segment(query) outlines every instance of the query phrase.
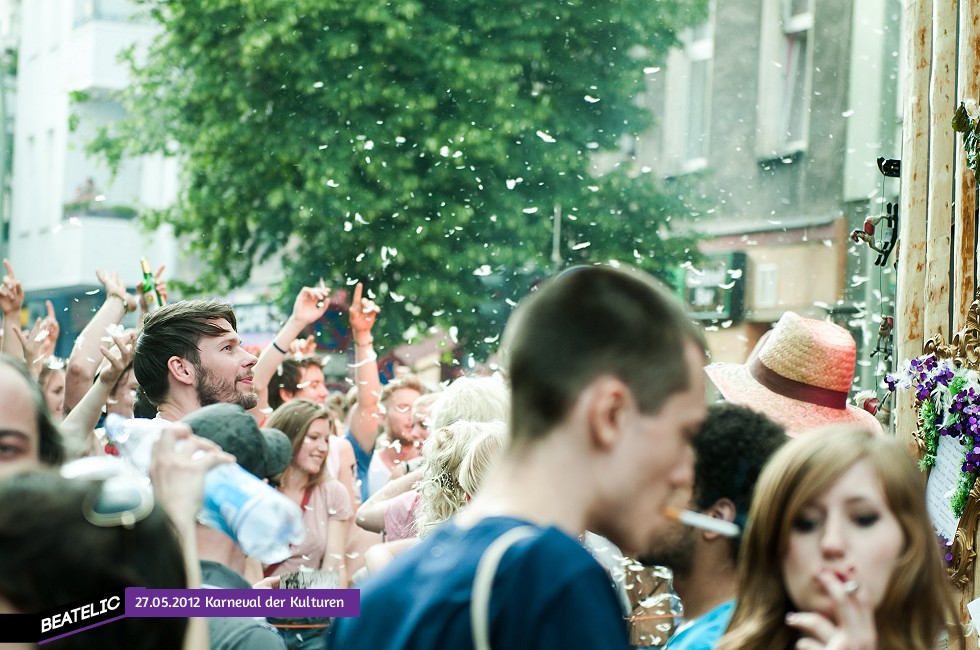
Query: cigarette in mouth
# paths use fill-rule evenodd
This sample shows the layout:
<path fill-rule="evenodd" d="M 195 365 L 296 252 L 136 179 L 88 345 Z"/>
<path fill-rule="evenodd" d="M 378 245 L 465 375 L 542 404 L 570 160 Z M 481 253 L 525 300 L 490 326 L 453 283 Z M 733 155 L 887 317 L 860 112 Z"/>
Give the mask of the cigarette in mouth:
<path fill-rule="evenodd" d="M 668 506 L 664 508 L 663 513 L 667 518 L 681 523 L 690 526 L 717 533 L 724 536 L 731 537 L 736 537 L 740 534 L 740 530 L 739 526 L 731 522 L 715 518 L 696 512 Z"/>

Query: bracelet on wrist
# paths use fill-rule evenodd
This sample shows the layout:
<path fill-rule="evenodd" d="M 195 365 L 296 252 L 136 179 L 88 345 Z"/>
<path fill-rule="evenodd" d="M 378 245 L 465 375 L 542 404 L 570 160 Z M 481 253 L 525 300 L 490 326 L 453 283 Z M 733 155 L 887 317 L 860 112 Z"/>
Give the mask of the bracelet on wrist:
<path fill-rule="evenodd" d="M 373 338 L 372 338 L 365 341 L 359 341 L 355 340 L 354 342 L 355 346 L 363 347 L 367 347 L 373 345 Z"/>
<path fill-rule="evenodd" d="M 287 354 L 287 351 L 278 345 L 275 339 L 273 339 L 271 343 L 272 347 L 279 352 L 284 355 Z"/>
<path fill-rule="evenodd" d="M 127 301 L 125 296 L 117 292 L 109 292 L 107 295 L 107 300 L 111 298 L 115 298 L 119 299 L 122 303 L 126 312 L 130 312 L 135 311 L 136 307 L 132 305 Z"/>

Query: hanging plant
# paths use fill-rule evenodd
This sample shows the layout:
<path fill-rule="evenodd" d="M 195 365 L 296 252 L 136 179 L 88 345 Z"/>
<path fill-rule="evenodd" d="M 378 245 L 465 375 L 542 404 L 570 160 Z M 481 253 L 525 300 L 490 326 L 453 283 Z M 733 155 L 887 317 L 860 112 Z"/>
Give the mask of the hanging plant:
<path fill-rule="evenodd" d="M 970 100 L 961 104 L 954 113 L 952 121 L 952 127 L 954 131 L 964 134 L 964 144 L 967 165 L 974 173 L 976 179 L 980 182 L 980 111 L 975 101 Z"/>
<path fill-rule="evenodd" d="M 957 366 L 949 359 L 937 359 L 933 353 L 906 361 L 899 371 L 884 378 L 889 390 L 905 389 L 914 391 L 922 424 L 921 431 L 925 444 L 925 453 L 919 467 L 924 471 L 934 467 L 940 436 L 948 436 L 964 446 L 964 454 L 958 484 L 950 500 L 952 511 L 958 518 L 962 515 L 971 490 L 980 473 L 980 376 L 976 371 Z"/>

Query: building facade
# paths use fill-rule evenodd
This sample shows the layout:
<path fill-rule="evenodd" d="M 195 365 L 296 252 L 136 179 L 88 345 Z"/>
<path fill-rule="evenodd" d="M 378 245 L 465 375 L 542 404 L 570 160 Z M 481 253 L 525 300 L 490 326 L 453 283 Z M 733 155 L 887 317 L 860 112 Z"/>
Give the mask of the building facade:
<path fill-rule="evenodd" d="M 899 56 L 902 4 L 900 0 L 748 0 L 736 3 L 714 1 L 707 22 L 681 34 L 681 42 L 662 69 L 648 70 L 648 104 L 660 120 L 657 128 L 637 139 L 632 155 L 639 170 L 655 172 L 702 210 L 690 225 L 702 238 L 703 265 L 681 272 L 680 285 L 691 312 L 705 323 L 713 360 L 742 362 L 765 331 L 787 310 L 818 318 L 830 318 L 850 329 L 859 343 L 857 386 L 874 388 L 882 355 L 872 358 L 881 318 L 891 314 L 895 257 L 876 267 L 877 252 L 848 238 L 869 217 L 885 212 L 884 202 L 897 200 L 898 182 L 879 171 L 876 158 L 900 158 Z"/>
<path fill-rule="evenodd" d="M 165 229 L 151 234 L 140 229 L 138 215 L 142 208 L 164 206 L 175 197 L 177 178 L 176 162 L 159 157 L 125 160 L 115 176 L 103 162 L 86 152 L 86 146 L 98 129 L 123 115 L 123 109 L 111 94 L 128 84 L 127 68 L 117 57 L 126 47 L 146 45 L 155 33 L 151 23 L 138 17 L 134 5 L 127 0 L 32 0 L 21 7 L 14 142 L 12 200 L 9 225 L 8 256 L 26 291 L 24 323 L 43 313 L 45 300 L 53 301 L 62 329 L 56 353 L 67 356 L 74 338 L 104 299 L 94 270 L 116 271 L 130 287 L 141 279 L 140 258 L 145 256 L 155 265 L 175 263 L 178 245 Z"/>

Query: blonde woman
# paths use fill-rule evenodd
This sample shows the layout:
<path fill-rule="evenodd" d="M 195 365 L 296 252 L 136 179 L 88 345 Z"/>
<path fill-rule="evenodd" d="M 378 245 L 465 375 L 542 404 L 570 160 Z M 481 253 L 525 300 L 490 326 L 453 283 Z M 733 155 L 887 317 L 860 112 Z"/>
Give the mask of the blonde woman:
<path fill-rule="evenodd" d="M 854 425 L 839 425 L 813 431 L 788 443 L 775 454 L 759 479 L 740 556 L 736 609 L 717 650 L 785 650 L 803 648 L 932 650 L 945 629 L 959 639 L 961 631 L 935 536 L 926 509 L 924 479 L 900 442 L 877 436 Z"/>
<path fill-rule="evenodd" d="M 472 441 L 460 464 L 458 476 L 459 484 L 465 494 L 468 502 L 476 493 L 490 469 L 503 452 L 506 444 L 506 429 L 502 426 L 491 426 Z"/>
<path fill-rule="evenodd" d="M 480 423 L 465 421 L 458 421 L 434 432 L 423 449 L 425 461 L 422 477 L 416 486 L 420 499 L 416 514 L 416 530 L 419 537 L 423 538 L 461 509 L 467 501 L 467 494 L 459 483 L 459 469 L 464 456 L 478 437 L 490 431 L 498 431 L 502 436 L 506 426 L 501 422 Z"/>

